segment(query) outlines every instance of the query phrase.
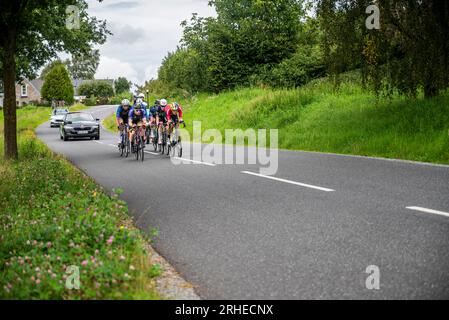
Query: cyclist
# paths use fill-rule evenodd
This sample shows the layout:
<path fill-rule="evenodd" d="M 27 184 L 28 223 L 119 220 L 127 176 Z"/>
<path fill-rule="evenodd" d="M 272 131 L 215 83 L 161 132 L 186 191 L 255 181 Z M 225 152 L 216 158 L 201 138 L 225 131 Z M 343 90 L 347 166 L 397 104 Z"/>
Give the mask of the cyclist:
<path fill-rule="evenodd" d="M 141 99 L 137 99 L 135 104 L 133 108 L 131 110 L 129 114 L 129 119 L 130 135 L 130 140 L 132 144 L 132 148 L 134 151 L 134 142 L 133 140 L 135 132 L 137 129 L 137 127 L 146 126 L 147 124 L 147 114 L 143 107 L 143 102 Z"/>
<path fill-rule="evenodd" d="M 116 115 L 116 123 L 120 131 L 120 135 L 119 146 L 121 145 L 122 141 L 122 135 L 123 125 L 127 125 L 128 123 L 129 116 L 130 110 L 130 102 L 128 99 L 124 99 L 121 103 L 121 105 L 117 108 Z"/>
<path fill-rule="evenodd" d="M 140 99 L 142 103 L 144 109 L 147 110 L 148 106 L 148 105 L 145 101 L 145 95 L 142 93 L 140 93 L 136 96 L 134 96 L 134 105 L 136 105 L 137 101 Z"/>
<path fill-rule="evenodd" d="M 149 125 L 152 127 L 156 126 L 159 123 L 158 118 L 158 109 L 162 108 L 161 107 L 160 100 L 156 100 L 153 107 L 149 108 L 148 111 Z M 150 139 L 150 143 L 153 143 L 154 135 L 152 128 L 151 127 Z"/>
<path fill-rule="evenodd" d="M 158 144 L 161 145 L 162 143 L 162 139 L 163 131 L 166 127 L 167 123 L 167 115 L 165 109 L 167 107 L 168 103 L 166 99 L 161 99 L 160 101 L 160 105 L 157 109 L 157 117 L 156 121 L 158 125 L 158 133 L 159 139 Z"/>
<path fill-rule="evenodd" d="M 172 104 L 166 106 L 165 110 L 166 112 L 168 124 L 168 136 L 170 137 L 172 133 L 174 127 L 178 128 L 179 124 L 179 123 L 183 123 L 183 118 L 182 120 L 183 113 L 182 108 L 177 102 L 173 102 Z M 169 140 L 172 142 L 174 141 Z"/>

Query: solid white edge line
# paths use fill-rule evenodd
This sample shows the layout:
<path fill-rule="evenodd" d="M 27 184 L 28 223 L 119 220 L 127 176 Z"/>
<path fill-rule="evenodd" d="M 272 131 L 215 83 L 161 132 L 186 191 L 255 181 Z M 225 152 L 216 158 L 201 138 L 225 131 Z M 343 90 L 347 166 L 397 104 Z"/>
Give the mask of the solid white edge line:
<path fill-rule="evenodd" d="M 449 213 L 441 211 L 430 209 L 425 208 L 421 207 L 411 206 L 412 207 L 407 207 L 405 208 L 411 210 L 415 211 L 419 211 L 422 212 L 427 213 L 449 217 Z"/>
<path fill-rule="evenodd" d="M 285 179 L 268 176 L 247 171 L 241 171 L 241 173 L 260 177 L 277 181 L 287 183 L 304 187 L 318 190 L 326 192 L 335 192 L 335 190 L 312 185 L 289 180 Z"/>

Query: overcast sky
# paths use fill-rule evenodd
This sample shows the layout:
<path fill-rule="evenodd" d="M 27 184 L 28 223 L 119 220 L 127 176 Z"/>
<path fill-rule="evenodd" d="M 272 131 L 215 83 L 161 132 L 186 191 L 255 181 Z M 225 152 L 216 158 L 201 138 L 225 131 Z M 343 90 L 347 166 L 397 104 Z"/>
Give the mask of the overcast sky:
<path fill-rule="evenodd" d="M 192 13 L 197 13 L 201 16 L 215 16 L 215 10 L 208 6 L 208 0 L 124 0 L 105 0 L 100 3 L 95 0 L 89 0 L 89 14 L 103 20 L 107 20 L 108 28 L 114 33 L 108 39 L 106 43 L 100 47 L 101 57 L 100 64 L 95 78 L 111 78 L 115 79 L 120 76 L 124 76 L 134 83 L 142 84 L 146 80 L 157 77 L 157 71 L 162 60 L 168 51 L 174 51 L 179 43 L 182 33 L 181 22 L 191 17 Z"/>

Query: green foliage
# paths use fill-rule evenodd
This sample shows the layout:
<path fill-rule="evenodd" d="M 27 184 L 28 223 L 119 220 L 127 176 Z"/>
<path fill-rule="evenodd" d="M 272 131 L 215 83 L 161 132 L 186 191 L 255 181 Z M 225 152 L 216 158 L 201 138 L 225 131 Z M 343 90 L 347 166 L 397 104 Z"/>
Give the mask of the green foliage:
<path fill-rule="evenodd" d="M 99 64 L 100 58 L 100 54 L 99 50 L 92 50 L 87 53 L 77 53 L 73 54 L 71 60 L 68 60 L 68 69 L 70 73 L 74 79 L 93 79 Z"/>
<path fill-rule="evenodd" d="M 0 162 L 0 229 L 0 299 L 158 299 L 151 276 L 160 276 L 159 264 L 152 265 L 145 248 L 146 244 L 142 235 L 132 224 L 126 204 L 115 196 L 109 196 L 91 180 L 70 165 L 67 161 L 55 156 L 40 142 L 35 138 L 32 129 L 49 117 L 50 108 L 27 107 L 19 111 L 19 134 L 21 161 L 11 162 Z M 80 290 L 70 290 L 66 289 L 67 267 L 73 265 L 80 268 Z M 3 120 L 0 115 L 0 125 Z"/>
<path fill-rule="evenodd" d="M 65 51 L 76 54 L 90 52 L 92 44 L 103 44 L 109 32 L 106 28 L 106 23 L 88 15 L 87 11 L 88 5 L 86 0 L 63 0 L 27 1 L 21 0 L 19 1 L 1 1 L 0 10 L 4 15 L 5 19 L 0 20 L 0 29 L 6 33 L 0 38 L 0 53 L 9 48 L 12 39 L 15 46 L 14 54 L 16 58 L 18 78 L 23 77 L 34 78 L 36 72 L 49 60 L 57 56 L 58 52 Z M 80 28 L 66 28 L 66 22 L 67 17 L 66 8 L 74 5 L 80 9 Z"/>
<path fill-rule="evenodd" d="M 49 102 L 55 100 L 64 100 L 68 104 L 72 104 L 74 101 L 74 91 L 73 87 L 72 82 L 66 69 L 63 64 L 56 64 L 48 73 L 45 77 L 43 86 L 41 90 L 41 94 L 44 99 Z"/>
<path fill-rule="evenodd" d="M 114 90 L 111 84 L 105 81 L 91 80 L 93 81 L 86 81 L 81 84 L 78 88 L 78 95 L 85 96 L 89 98 L 96 97 L 102 100 L 106 100 L 114 95 Z"/>
<path fill-rule="evenodd" d="M 409 96 L 416 96 L 420 89 L 424 91 L 426 97 L 432 97 L 449 86 L 449 58 L 447 53 L 449 49 L 449 5 L 447 1 L 432 0 L 424 1 L 389 0 L 375 2 L 379 7 L 381 15 L 381 30 L 368 30 L 365 25 L 365 21 L 368 16 L 364 11 L 373 1 L 365 0 L 320 0 L 318 4 L 318 15 L 324 32 L 323 43 L 328 69 L 338 82 L 338 75 L 347 70 L 360 67 L 362 71 L 365 82 L 370 84 L 378 93 L 383 92 L 391 94 L 395 89 Z"/>
<path fill-rule="evenodd" d="M 217 0 L 209 2 L 216 7 L 218 18 L 202 18 L 194 14 L 190 21 L 183 22 L 184 32 L 182 40 L 182 47 L 165 58 L 159 71 L 159 80 L 168 83 L 169 88 L 181 88 L 190 92 L 207 91 L 219 91 L 249 84 L 251 76 L 259 74 L 261 70 L 270 70 L 277 65 L 294 54 L 297 48 L 300 29 L 300 18 L 304 16 L 303 1 L 299 0 L 250 0 L 246 1 L 236 0 L 230 1 Z"/>
<path fill-rule="evenodd" d="M 39 79 L 45 80 L 46 75 L 57 65 L 62 65 L 67 66 L 68 62 L 69 61 L 64 61 L 64 62 L 59 59 L 55 59 L 57 60 L 53 60 L 47 64 L 41 72 Z"/>
<path fill-rule="evenodd" d="M 431 99 L 408 99 L 396 94 L 389 98 L 379 98 L 374 94 L 364 90 L 360 84 L 360 77 L 355 73 L 341 75 L 341 89 L 336 93 L 331 81 L 318 79 L 299 89 L 244 88 L 215 95 L 200 94 L 183 104 L 186 122 L 201 121 L 203 130 L 218 129 L 224 134 L 225 129 L 234 128 L 279 129 L 279 148 L 373 156 L 449 164 L 449 92 Z M 192 126 L 187 126 L 192 137 Z"/>
<path fill-rule="evenodd" d="M 130 87 L 131 89 L 132 82 L 127 80 L 125 77 L 120 77 L 116 80 L 115 81 L 115 89 L 117 94 L 128 93 L 130 92 Z"/>

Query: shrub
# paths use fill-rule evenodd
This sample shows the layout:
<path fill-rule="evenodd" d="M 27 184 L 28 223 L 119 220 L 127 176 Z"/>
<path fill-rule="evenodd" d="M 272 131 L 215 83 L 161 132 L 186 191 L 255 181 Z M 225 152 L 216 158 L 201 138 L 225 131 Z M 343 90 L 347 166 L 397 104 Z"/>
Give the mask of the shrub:
<path fill-rule="evenodd" d="M 71 105 L 74 101 L 74 91 L 72 83 L 69 74 L 64 65 L 60 64 L 57 64 L 49 71 L 45 78 L 43 86 L 41 90 L 41 94 L 44 100 L 49 101 L 58 100 L 62 100 Z"/>

